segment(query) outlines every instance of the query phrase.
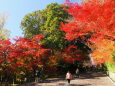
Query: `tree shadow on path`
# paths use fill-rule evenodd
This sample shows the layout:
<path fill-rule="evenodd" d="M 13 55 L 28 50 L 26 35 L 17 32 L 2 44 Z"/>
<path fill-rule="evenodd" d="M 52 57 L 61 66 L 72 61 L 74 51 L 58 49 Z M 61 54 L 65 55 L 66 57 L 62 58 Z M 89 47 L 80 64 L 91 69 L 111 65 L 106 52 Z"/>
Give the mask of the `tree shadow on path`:
<path fill-rule="evenodd" d="M 69 86 L 88 86 L 92 84 L 83 84 L 82 85 L 78 84 L 80 85 L 72 84 Z"/>
<path fill-rule="evenodd" d="M 85 85 L 81 84 L 83 85 L 78 84 L 80 85 L 72 84 L 71 84 L 59 83 L 58 86 L 90 86 L 92 84 L 83 84 Z"/>
<path fill-rule="evenodd" d="M 79 79 L 98 79 L 99 77 L 103 77 L 108 76 L 104 73 L 100 72 L 95 72 L 97 73 L 87 73 L 81 74 Z"/>

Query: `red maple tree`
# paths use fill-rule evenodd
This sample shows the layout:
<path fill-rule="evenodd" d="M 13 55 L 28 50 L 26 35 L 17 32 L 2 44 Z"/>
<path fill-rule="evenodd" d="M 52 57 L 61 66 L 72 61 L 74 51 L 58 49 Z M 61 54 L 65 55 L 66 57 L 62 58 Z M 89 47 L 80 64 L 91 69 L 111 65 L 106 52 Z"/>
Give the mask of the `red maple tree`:
<path fill-rule="evenodd" d="M 36 66 L 37 68 L 40 65 L 44 65 L 44 64 L 46 60 L 45 56 L 47 55 L 46 52 L 49 49 L 45 49 L 43 48 L 41 43 L 40 42 L 43 38 L 44 37 L 40 34 L 41 35 L 36 35 L 33 39 L 18 37 L 20 38 L 15 39 L 15 42 L 13 43 L 10 42 L 10 40 L 1 40 L 0 43 L 0 61 L 1 65 L 0 66 L 1 72 L 3 71 L 4 73 L 4 68 L 8 74 L 14 74 L 18 73 L 22 71 L 26 72 L 26 71 L 30 72 L 28 71 L 34 71 Z"/>
<path fill-rule="evenodd" d="M 84 1 L 80 4 L 73 4 L 73 6 L 70 6 L 68 10 L 66 9 L 73 17 L 67 24 L 61 24 L 61 28 L 59 28 L 63 31 L 65 31 L 66 35 L 65 39 L 72 41 L 73 40 L 77 40 L 75 39 L 80 38 L 84 40 L 87 40 L 88 43 L 89 41 L 89 44 L 94 45 L 96 49 L 100 41 L 98 40 L 103 40 L 105 39 L 113 41 L 115 38 L 115 24 L 114 20 L 115 16 L 114 12 L 115 2 L 114 0 L 87 0 L 89 1 Z M 89 36 L 88 40 L 87 38 L 87 36 Z M 102 61 L 103 62 L 106 60 Z"/>

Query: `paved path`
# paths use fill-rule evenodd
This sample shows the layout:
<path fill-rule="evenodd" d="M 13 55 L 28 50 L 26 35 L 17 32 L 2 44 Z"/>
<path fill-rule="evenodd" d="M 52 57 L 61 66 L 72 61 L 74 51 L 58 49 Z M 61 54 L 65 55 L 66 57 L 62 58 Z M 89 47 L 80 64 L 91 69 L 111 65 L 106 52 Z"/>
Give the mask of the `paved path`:
<path fill-rule="evenodd" d="M 115 86 L 115 82 L 114 84 L 105 74 L 99 73 L 85 73 L 87 74 L 82 74 L 81 73 L 80 78 L 75 78 L 72 80 L 70 85 L 68 85 L 66 80 L 63 78 L 50 78 L 41 83 L 32 83 L 24 85 L 21 86 Z"/>

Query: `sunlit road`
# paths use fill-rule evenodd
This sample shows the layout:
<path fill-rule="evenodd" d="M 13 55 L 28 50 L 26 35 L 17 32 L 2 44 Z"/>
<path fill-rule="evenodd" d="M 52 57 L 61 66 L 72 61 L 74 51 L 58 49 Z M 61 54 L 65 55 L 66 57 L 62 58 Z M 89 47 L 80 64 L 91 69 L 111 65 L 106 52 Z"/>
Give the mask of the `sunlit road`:
<path fill-rule="evenodd" d="M 85 73 L 87 74 L 82 74 L 81 73 L 80 78 L 75 78 L 72 80 L 71 81 L 70 85 L 68 85 L 67 81 L 63 78 L 50 78 L 41 83 L 33 83 L 22 85 L 21 86 L 115 86 L 115 82 L 114 84 L 105 74 L 101 73 Z"/>

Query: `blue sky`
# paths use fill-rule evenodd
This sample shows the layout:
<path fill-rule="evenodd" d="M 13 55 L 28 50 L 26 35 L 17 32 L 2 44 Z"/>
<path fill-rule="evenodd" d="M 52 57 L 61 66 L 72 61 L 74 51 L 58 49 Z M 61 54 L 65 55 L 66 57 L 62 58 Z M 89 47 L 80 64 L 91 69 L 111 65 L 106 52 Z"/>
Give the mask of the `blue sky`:
<path fill-rule="evenodd" d="M 22 31 L 20 27 L 20 25 L 21 21 L 26 14 L 34 12 L 34 11 L 44 9 L 47 5 L 51 3 L 58 2 L 60 4 L 64 3 L 64 0 L 0 0 L 0 13 L 4 13 L 8 15 L 8 20 L 7 18 L 5 28 L 11 31 L 10 37 L 11 39 L 16 37 L 17 36 L 23 36 Z"/>

